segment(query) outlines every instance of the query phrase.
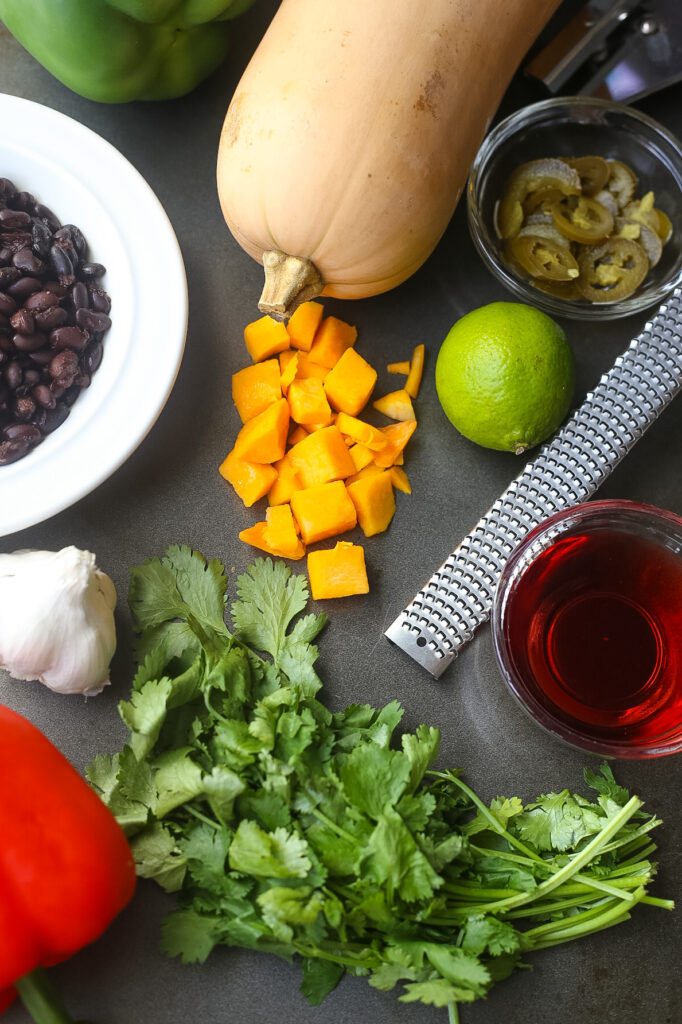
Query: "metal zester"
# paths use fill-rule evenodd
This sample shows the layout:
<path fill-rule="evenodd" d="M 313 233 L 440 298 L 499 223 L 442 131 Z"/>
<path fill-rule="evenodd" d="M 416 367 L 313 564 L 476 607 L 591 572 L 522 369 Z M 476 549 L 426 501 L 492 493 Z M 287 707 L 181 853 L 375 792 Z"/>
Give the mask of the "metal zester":
<path fill-rule="evenodd" d="M 538 524 L 552 514 L 589 499 L 682 387 L 682 288 L 677 288 L 605 375 L 566 424 L 517 477 L 387 630 L 385 635 L 437 679 L 490 614 L 497 581 L 514 547 Z"/>

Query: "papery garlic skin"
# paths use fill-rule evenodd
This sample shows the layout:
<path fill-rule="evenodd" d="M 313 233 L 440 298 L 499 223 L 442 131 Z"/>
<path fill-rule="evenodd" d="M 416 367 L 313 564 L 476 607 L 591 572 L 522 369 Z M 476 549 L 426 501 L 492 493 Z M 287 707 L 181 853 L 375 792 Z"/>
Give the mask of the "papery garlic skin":
<path fill-rule="evenodd" d="M 95 555 L 70 545 L 57 552 L 39 551 L 21 551 L 0 555 L 0 668 L 6 669 L 17 680 L 38 680 L 58 693 L 95 695 L 109 684 L 109 665 L 116 648 L 115 621 L 116 592 L 112 580 L 96 566 Z"/>

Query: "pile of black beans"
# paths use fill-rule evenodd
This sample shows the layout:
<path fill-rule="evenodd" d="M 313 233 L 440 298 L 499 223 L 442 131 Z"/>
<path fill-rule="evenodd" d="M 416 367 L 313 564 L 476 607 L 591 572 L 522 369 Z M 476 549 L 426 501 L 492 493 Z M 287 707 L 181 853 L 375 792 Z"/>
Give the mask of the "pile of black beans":
<path fill-rule="evenodd" d="M 99 283 L 106 267 L 89 260 L 88 245 L 81 231 L 72 224 L 62 225 L 54 213 L 28 192 L 18 190 L 11 181 L 0 176 L 0 466 L 19 460 L 64 422 L 81 390 L 88 386 L 103 357 L 103 335 L 110 327 L 110 299 Z"/>

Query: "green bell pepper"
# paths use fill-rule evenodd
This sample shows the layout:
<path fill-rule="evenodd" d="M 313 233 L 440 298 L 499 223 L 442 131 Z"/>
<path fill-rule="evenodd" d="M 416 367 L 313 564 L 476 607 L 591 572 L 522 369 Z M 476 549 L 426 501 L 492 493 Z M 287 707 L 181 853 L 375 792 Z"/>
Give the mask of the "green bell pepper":
<path fill-rule="evenodd" d="M 21 44 L 49 71 L 70 89 L 91 100 L 114 103 L 135 100 L 163 100 L 187 94 L 215 69 L 225 57 L 229 20 L 247 9 L 254 0 L 0 0 L 0 19 Z"/>

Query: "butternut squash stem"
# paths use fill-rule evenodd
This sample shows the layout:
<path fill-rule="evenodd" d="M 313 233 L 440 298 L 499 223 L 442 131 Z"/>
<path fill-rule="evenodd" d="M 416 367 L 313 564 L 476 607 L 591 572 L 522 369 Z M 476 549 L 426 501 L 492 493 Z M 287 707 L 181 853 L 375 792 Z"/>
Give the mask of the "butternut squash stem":
<path fill-rule="evenodd" d="M 292 256 L 277 250 L 263 252 L 263 265 L 265 273 L 265 282 L 262 294 L 258 305 L 261 312 L 281 321 L 289 318 L 299 305 L 314 298 L 322 293 L 325 284 L 318 270 L 309 259 Z"/>

